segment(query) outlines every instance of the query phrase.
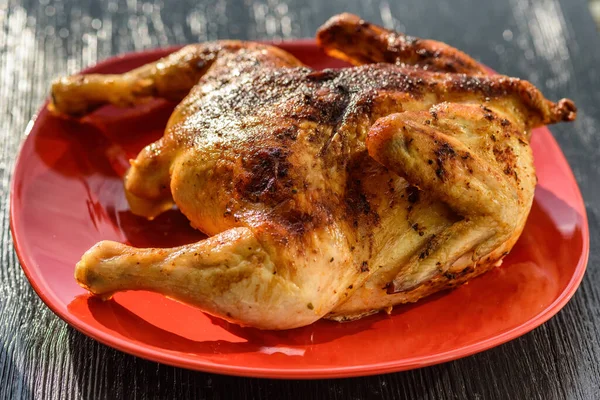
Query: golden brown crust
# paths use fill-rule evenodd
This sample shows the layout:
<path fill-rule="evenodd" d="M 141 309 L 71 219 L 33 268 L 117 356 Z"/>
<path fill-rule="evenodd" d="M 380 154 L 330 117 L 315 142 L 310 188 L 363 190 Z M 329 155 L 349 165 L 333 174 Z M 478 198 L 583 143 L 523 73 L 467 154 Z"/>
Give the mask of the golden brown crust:
<path fill-rule="evenodd" d="M 486 81 L 484 77 L 490 73 L 485 67 L 464 53 L 442 42 L 412 37 L 371 24 L 352 14 L 344 13 L 330 18 L 317 32 L 317 44 L 329 55 L 357 65 L 383 63 L 416 66 L 420 71 L 465 74 L 461 76 L 449 76 L 449 91 L 474 91 L 486 93 L 486 97 L 492 97 L 504 92 L 517 92 L 519 97 L 530 110 L 542 110 L 541 121 L 529 126 L 534 126 L 564 121 L 573 121 L 576 116 L 576 107 L 570 99 L 563 99 L 556 103 L 549 102 L 541 96 L 538 90 L 528 82 L 506 77 L 490 82 Z M 482 76 L 482 81 L 477 80 Z"/>
<path fill-rule="evenodd" d="M 436 293 L 447 290 L 452 290 L 485 273 L 499 266 L 502 258 L 496 259 L 466 267 L 459 271 L 449 271 L 445 274 L 441 274 L 421 284 L 407 292 L 403 293 L 402 298 L 395 301 L 393 305 L 387 305 L 378 309 L 346 313 L 335 310 L 324 318 L 341 322 L 347 322 L 359 319 L 372 314 L 384 311 L 390 313 L 394 305 L 413 303 Z"/>
<path fill-rule="evenodd" d="M 329 55 L 349 62 L 355 65 L 375 63 L 385 63 L 413 65 L 425 70 L 442 72 L 463 73 L 471 75 L 485 75 L 486 71 L 483 66 L 464 53 L 442 42 L 412 37 L 371 24 L 352 14 L 344 13 L 330 18 L 317 32 L 317 42 Z"/>
<path fill-rule="evenodd" d="M 56 115 L 80 117 L 105 104 L 111 104 L 122 107 L 129 107 L 146 101 L 151 98 L 161 98 L 176 102 L 180 102 L 210 69 L 229 69 L 233 66 L 240 72 L 255 70 L 258 65 L 268 68 L 278 68 L 299 66 L 303 64 L 290 54 L 275 47 L 257 43 L 228 40 L 220 41 L 189 45 L 155 62 L 147 64 L 124 74 L 114 75 L 101 75 L 97 74 L 75 75 L 58 79 L 52 83 L 51 100 L 48 109 Z"/>

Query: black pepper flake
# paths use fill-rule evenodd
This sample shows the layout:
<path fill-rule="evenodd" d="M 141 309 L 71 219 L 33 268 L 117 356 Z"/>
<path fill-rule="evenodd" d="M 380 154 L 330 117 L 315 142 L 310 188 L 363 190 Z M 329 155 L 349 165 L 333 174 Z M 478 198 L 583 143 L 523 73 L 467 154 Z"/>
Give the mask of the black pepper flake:
<path fill-rule="evenodd" d="M 456 276 L 454 273 L 449 272 L 445 272 L 444 275 L 447 279 L 452 280 L 453 280 L 457 277 Z"/>
<path fill-rule="evenodd" d="M 369 270 L 367 261 L 363 261 L 361 265 L 360 271 L 363 272 L 368 272 Z"/>
<path fill-rule="evenodd" d="M 419 201 L 419 189 L 414 186 L 410 186 L 406 188 L 407 194 L 407 198 L 409 202 L 413 204 Z"/>
<path fill-rule="evenodd" d="M 308 303 L 307 306 L 308 309 L 313 310 L 314 308 L 313 304 L 312 303 Z"/>

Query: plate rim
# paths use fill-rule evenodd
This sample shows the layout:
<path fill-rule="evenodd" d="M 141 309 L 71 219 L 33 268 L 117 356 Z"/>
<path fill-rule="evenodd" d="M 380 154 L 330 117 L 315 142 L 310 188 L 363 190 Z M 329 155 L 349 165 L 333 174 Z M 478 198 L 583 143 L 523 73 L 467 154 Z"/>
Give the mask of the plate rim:
<path fill-rule="evenodd" d="M 371 364 L 337 367 L 281 368 L 250 367 L 222 364 L 200 359 L 194 360 L 179 357 L 149 346 L 144 346 L 96 329 L 60 309 L 51 292 L 44 289 L 39 282 L 39 275 L 28 266 L 35 263 L 22 249 L 22 239 L 17 233 L 21 222 L 17 220 L 16 187 L 24 170 L 23 166 L 24 160 L 23 151 L 30 138 L 30 134 L 37 120 L 48 113 L 46 100 L 37 113 L 33 115 L 26 127 L 12 171 L 9 199 L 9 224 L 13 243 L 21 268 L 33 289 L 50 310 L 64 321 L 82 333 L 108 346 L 128 354 L 148 360 L 178 367 L 207 372 L 246 377 L 281 379 L 321 379 L 366 376 L 404 371 L 429 366 L 463 358 L 495 347 L 526 334 L 546 322 L 560 311 L 573 296 L 580 285 L 586 270 L 589 257 L 590 241 L 587 212 L 579 185 L 567 160 L 557 141 L 546 126 L 539 128 L 547 132 L 548 144 L 554 147 L 559 157 L 554 161 L 566 167 L 565 172 L 574 184 L 575 203 L 581 215 L 582 251 L 573 274 L 565 288 L 553 302 L 527 321 L 506 331 L 483 340 L 448 351 L 427 356 L 421 356 Z M 166 54 L 184 46 L 179 45 L 139 51 L 129 52 L 108 58 L 82 70 L 81 73 L 90 73 L 123 60 Z M 265 43 L 290 48 L 298 48 L 315 45 L 314 39 L 297 39 L 288 41 L 261 41 Z"/>

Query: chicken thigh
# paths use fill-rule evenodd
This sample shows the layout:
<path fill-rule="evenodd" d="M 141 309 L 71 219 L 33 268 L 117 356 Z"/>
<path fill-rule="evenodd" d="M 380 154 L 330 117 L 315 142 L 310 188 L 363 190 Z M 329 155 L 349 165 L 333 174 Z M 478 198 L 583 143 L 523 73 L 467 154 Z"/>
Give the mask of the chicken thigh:
<path fill-rule="evenodd" d="M 147 146 L 132 162 L 124 181 L 131 212 L 151 219 L 175 204 L 194 226 L 211 237 L 196 243 L 169 249 L 141 249 L 110 241 L 100 242 L 84 254 L 75 271 L 77 281 L 94 294 L 106 297 L 123 290 L 146 290 L 158 292 L 233 322 L 264 329 L 287 329 L 306 325 L 324 317 L 339 320 L 355 319 L 457 285 L 494 267 L 506 256 L 520 235 L 531 207 L 536 179 L 529 142 L 532 127 L 576 118 L 572 101 L 549 102 L 530 82 L 499 75 L 488 76 L 483 67 L 465 54 L 442 43 L 413 38 L 366 23 L 355 16 L 344 13 L 329 20 L 317 33 L 318 44 L 328 53 L 357 65 L 351 68 L 314 71 L 287 53 L 269 45 L 227 41 L 187 46 L 165 58 L 122 75 L 92 75 L 65 77 L 53 83 L 50 109 L 57 114 L 78 117 L 106 103 L 127 107 L 154 97 L 180 100 L 160 140 Z"/>

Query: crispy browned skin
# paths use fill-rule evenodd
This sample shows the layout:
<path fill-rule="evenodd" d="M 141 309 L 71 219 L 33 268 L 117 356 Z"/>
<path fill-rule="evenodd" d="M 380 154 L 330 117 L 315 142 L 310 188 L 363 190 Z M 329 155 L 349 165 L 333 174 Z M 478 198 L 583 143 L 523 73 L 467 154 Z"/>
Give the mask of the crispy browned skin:
<path fill-rule="evenodd" d="M 425 70 L 442 72 L 465 73 L 471 75 L 485 75 L 486 71 L 484 67 L 464 53 L 446 44 L 441 42 L 408 36 L 398 32 L 391 31 L 367 22 L 352 14 L 344 13 L 333 17 L 322 26 L 317 32 L 317 42 L 331 56 L 342 59 L 356 65 L 375 63 L 388 63 L 406 65 L 413 65 Z"/>
<path fill-rule="evenodd" d="M 60 78 L 53 83 L 51 93 L 51 101 L 49 109 L 59 115 L 68 115 L 74 117 L 86 115 L 95 109 L 108 103 L 123 107 L 129 107 L 157 97 L 179 102 L 183 99 L 209 69 L 227 69 L 229 74 L 254 70 L 257 65 L 273 68 L 289 67 L 302 65 L 295 57 L 275 47 L 256 43 L 236 41 L 221 41 L 187 46 L 157 62 L 148 64 L 124 74 L 110 75 L 77 75 Z"/>
<path fill-rule="evenodd" d="M 575 107 L 568 99 L 553 104 L 528 82 L 502 76 L 486 76 L 463 54 L 446 46 L 439 56 L 416 58 L 411 55 L 431 42 L 414 39 L 388 52 L 397 51 L 393 61 L 412 65 L 372 64 L 337 70 L 314 71 L 299 64 L 293 57 L 271 47 L 227 42 L 210 43 L 211 66 L 207 67 L 198 46 L 184 49 L 164 60 L 103 82 L 101 75 L 55 83 L 53 112 L 78 115 L 89 108 L 90 88 L 116 91 L 103 99 L 120 105 L 125 97 L 131 104 L 148 95 L 171 97 L 169 84 L 160 85 L 162 74 L 177 75 L 176 70 L 191 71 L 186 56 L 194 53 L 194 65 L 203 65 L 199 80 L 172 115 L 163 138 L 144 149 L 133 163 L 124 183 L 132 212 L 151 218 L 175 203 L 195 227 L 213 237 L 208 240 L 174 249 L 136 249 L 113 242 L 101 242 L 85 254 L 76 269 L 76 280 L 95 294 L 106 295 L 121 290 L 154 290 L 194 305 L 230 321 L 267 329 L 283 329 L 306 325 L 324 316 L 339 320 L 352 319 L 457 285 L 491 268 L 508 253 L 519 236 L 531 206 L 536 179 L 529 142 L 530 129 L 536 126 L 574 119 Z M 358 41 L 366 28 L 359 19 L 344 14 L 327 23 L 321 33 L 341 23 L 347 35 L 353 24 Z M 130 93 L 148 79 L 165 88 L 146 92 L 141 98 Z M 338 34 L 320 42 L 329 48 L 348 50 L 347 39 L 337 42 Z M 380 32 L 379 42 L 393 33 L 368 25 L 369 31 Z M 456 74 L 457 64 L 472 71 L 472 75 Z M 122 80 L 127 82 L 117 89 L 110 82 Z M 177 84 L 172 91 L 181 94 L 183 85 Z M 347 52 L 343 58 L 362 60 Z M 420 67 L 435 65 L 435 72 Z M 463 60 L 449 66 L 449 60 Z M 95 96 L 93 106 L 101 104 Z"/>

